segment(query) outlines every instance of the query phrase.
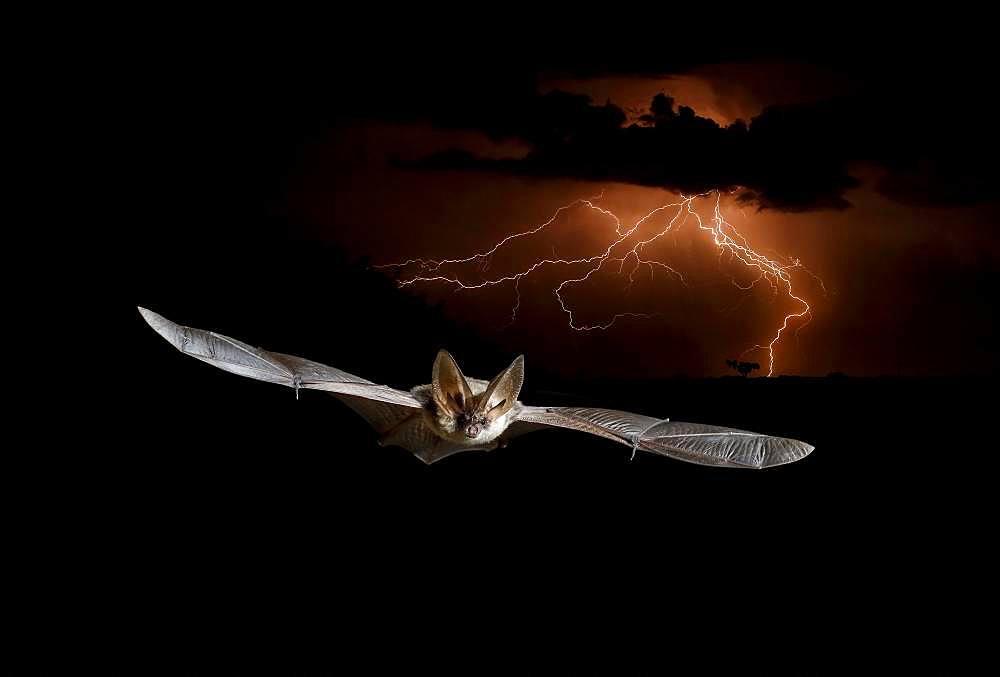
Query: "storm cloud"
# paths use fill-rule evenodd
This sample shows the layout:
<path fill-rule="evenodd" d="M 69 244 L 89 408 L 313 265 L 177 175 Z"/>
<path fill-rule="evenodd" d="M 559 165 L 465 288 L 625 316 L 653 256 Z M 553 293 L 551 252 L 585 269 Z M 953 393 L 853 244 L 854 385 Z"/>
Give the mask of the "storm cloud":
<path fill-rule="evenodd" d="M 530 97 L 513 106 L 508 100 L 501 111 L 473 111 L 464 123 L 452 115 L 441 123 L 479 129 L 494 138 L 515 137 L 530 143 L 531 151 L 520 159 L 483 158 L 459 149 L 442 150 L 415 164 L 421 168 L 480 170 L 544 177 L 560 177 L 624 183 L 665 188 L 689 194 L 711 190 L 740 191 L 740 199 L 763 208 L 790 211 L 848 208 L 845 191 L 860 184 L 853 171 L 862 164 L 878 170 L 877 191 L 900 202 L 931 205 L 970 204 L 998 199 L 998 174 L 989 149 L 996 146 L 996 132 L 970 121 L 943 106 L 921 108 L 918 115 L 900 117 L 890 102 L 861 94 L 802 104 L 769 107 L 747 123 L 741 120 L 724 127 L 685 106 L 677 106 L 670 96 L 660 93 L 650 103 L 648 112 L 629 125 L 624 111 L 611 102 L 598 105 L 585 96 L 556 91 Z"/>

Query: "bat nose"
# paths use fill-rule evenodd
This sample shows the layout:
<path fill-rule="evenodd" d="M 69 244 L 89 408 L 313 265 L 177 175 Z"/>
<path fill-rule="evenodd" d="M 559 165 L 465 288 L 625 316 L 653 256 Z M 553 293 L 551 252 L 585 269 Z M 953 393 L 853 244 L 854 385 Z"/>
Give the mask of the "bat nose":
<path fill-rule="evenodd" d="M 473 424 L 468 426 L 465 430 L 465 434 L 468 438 L 472 438 L 476 437 L 480 433 L 481 427 L 477 424 Z"/>

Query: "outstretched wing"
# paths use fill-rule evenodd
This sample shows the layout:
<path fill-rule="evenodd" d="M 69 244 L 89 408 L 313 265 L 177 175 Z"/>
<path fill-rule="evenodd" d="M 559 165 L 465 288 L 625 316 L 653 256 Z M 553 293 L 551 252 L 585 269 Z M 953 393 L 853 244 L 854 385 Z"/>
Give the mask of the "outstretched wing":
<path fill-rule="evenodd" d="M 764 435 L 740 430 L 700 424 L 676 422 L 625 412 L 598 408 L 538 407 L 524 406 L 509 429 L 508 436 L 514 436 L 546 427 L 559 427 L 583 431 L 613 440 L 637 450 L 642 450 L 697 464 L 758 469 L 797 461 L 810 453 L 814 447 L 801 441 Z"/>
<path fill-rule="evenodd" d="M 439 439 L 425 424 L 421 415 L 421 405 L 410 393 L 376 384 L 338 369 L 290 355 L 266 351 L 216 333 L 178 325 L 149 310 L 138 308 L 149 325 L 181 352 L 229 372 L 298 389 L 304 388 L 328 391 L 343 401 L 366 420 L 380 436 L 381 444 L 402 446 L 424 460 L 437 447 L 438 452 L 445 451 L 437 445 Z"/>

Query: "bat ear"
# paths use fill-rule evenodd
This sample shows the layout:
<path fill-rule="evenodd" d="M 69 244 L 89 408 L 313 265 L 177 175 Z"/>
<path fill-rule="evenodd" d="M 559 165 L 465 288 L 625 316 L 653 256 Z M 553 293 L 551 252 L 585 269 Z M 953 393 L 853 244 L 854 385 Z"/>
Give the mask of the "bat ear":
<path fill-rule="evenodd" d="M 485 415 L 489 421 L 495 420 L 510 410 L 516 402 L 523 383 L 524 373 L 524 355 L 517 357 L 509 367 L 493 379 L 482 396 L 479 406 L 479 412 Z"/>
<path fill-rule="evenodd" d="M 447 351 L 442 349 L 438 353 L 434 363 L 432 377 L 432 389 L 434 400 L 441 409 L 454 416 L 462 413 L 471 402 L 473 397 L 472 390 L 454 358 Z"/>

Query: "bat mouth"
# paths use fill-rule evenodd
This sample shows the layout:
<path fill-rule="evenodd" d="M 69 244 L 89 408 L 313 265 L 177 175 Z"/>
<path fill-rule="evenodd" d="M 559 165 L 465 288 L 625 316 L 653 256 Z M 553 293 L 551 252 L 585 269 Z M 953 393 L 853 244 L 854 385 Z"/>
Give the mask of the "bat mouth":
<path fill-rule="evenodd" d="M 465 433 L 466 437 L 470 438 L 474 438 L 478 436 L 482 430 L 482 426 L 476 423 L 468 425 L 465 429 Z"/>

